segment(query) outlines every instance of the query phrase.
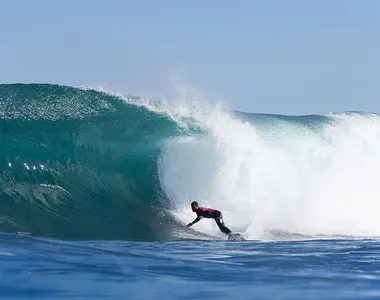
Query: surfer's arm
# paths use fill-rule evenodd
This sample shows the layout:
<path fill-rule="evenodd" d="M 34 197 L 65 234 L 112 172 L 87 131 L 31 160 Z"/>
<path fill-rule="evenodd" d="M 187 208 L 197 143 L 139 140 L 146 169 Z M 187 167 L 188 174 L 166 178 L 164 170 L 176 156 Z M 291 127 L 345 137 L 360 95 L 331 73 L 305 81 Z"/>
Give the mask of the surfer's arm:
<path fill-rule="evenodd" d="M 202 216 L 198 216 L 194 221 L 188 224 L 187 223 L 187 227 L 189 227 L 193 225 L 199 221 L 203 218 Z"/>

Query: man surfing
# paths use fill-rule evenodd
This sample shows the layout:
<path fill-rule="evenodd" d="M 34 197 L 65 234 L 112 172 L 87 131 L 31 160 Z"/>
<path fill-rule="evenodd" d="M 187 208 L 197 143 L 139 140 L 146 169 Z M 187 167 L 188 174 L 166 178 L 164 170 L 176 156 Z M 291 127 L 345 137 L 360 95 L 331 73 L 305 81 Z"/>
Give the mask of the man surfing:
<path fill-rule="evenodd" d="M 215 219 L 216 223 L 221 231 L 227 235 L 231 233 L 230 229 L 227 228 L 224 224 L 223 217 L 221 212 L 215 209 L 203 207 L 200 207 L 196 201 L 193 201 L 191 204 L 192 211 L 196 213 L 197 217 L 194 221 L 187 224 L 187 227 L 190 227 L 199 221 L 203 218 L 211 218 Z"/>

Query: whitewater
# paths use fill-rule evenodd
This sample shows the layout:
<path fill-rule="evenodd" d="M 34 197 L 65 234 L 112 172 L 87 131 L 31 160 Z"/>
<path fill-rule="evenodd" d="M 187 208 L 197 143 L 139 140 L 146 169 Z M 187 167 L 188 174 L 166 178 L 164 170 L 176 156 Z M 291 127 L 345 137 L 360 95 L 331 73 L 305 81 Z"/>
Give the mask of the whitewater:
<path fill-rule="evenodd" d="M 120 94 L 97 88 L 81 88 L 50 84 L 2 84 L 0 90 L 0 257 L 2 267 L 0 293 L 1 298 L 36 299 L 57 297 L 75 299 L 102 298 L 165 299 L 169 298 L 272 299 L 309 299 L 331 298 L 370 299 L 379 295 L 379 245 L 380 143 L 380 116 L 374 113 L 360 112 L 331 112 L 317 115 L 290 116 L 233 111 L 220 104 L 208 103 L 197 98 L 173 103 Z M 189 205 L 193 200 L 222 211 L 226 224 L 232 231 L 241 232 L 246 242 L 228 242 L 213 220 L 202 220 L 189 229 L 185 225 L 196 218 Z"/>

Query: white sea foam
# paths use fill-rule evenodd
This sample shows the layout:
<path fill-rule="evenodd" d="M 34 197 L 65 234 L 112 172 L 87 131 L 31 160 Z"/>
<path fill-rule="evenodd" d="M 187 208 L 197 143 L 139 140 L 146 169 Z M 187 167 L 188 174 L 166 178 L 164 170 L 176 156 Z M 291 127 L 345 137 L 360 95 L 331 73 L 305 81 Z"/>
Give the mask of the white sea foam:
<path fill-rule="evenodd" d="M 321 131 L 315 132 L 299 126 L 289 129 L 290 125 L 278 123 L 277 128 L 278 142 L 267 143 L 265 130 L 258 132 L 254 126 L 232 118 L 229 114 L 217 110 L 198 120 L 206 128 L 210 130 L 208 134 L 196 137 L 175 139 L 166 148 L 160 162 L 161 185 L 174 205 L 173 212 L 177 218 L 186 223 L 196 218 L 188 206 L 192 200 L 196 200 L 202 205 L 214 207 L 222 211 L 227 225 L 234 231 L 244 231 L 246 238 L 261 238 L 275 231 L 307 235 L 380 236 L 379 220 L 380 202 L 380 120 L 378 116 L 339 114 L 333 116 L 330 123 L 321 124 Z M 203 220 L 192 228 L 211 234 L 222 235 L 212 220 Z M 287 137 L 282 135 L 292 129 L 292 134 Z"/>

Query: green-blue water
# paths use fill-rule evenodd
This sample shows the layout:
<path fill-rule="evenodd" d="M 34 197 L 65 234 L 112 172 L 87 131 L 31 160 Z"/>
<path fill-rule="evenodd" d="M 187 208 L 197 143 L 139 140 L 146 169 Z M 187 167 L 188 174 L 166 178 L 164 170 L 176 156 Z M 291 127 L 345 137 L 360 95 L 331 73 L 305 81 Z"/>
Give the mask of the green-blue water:
<path fill-rule="evenodd" d="M 6 232 L 23 232 L 69 238 L 99 238 L 110 239 L 114 238 L 141 239 L 159 238 L 161 231 L 156 225 L 158 218 L 157 209 L 162 208 L 162 197 L 157 181 L 157 170 L 156 159 L 165 138 L 181 134 L 177 125 L 164 116 L 152 113 L 146 109 L 126 104 L 119 99 L 99 92 L 81 90 L 68 87 L 45 85 L 0 85 L 0 123 L 1 131 L 0 140 L 1 181 L 0 188 L 1 206 L 0 211 L 1 221 L 0 230 Z"/>
<path fill-rule="evenodd" d="M 0 292 L 1 299 L 59 298 L 140 299 L 232 299 L 315 299 L 320 297 L 350 299 L 376 298 L 380 295 L 378 241 L 380 233 L 379 211 L 380 175 L 380 120 L 378 115 L 358 112 L 303 116 L 287 116 L 234 112 L 215 108 L 209 105 L 165 105 L 158 102 L 146 102 L 138 97 L 120 96 L 94 90 L 46 84 L 12 84 L 0 86 Z M 220 209 L 229 228 L 243 233 L 246 242 L 228 242 L 212 220 L 203 220 L 189 229 L 184 226 L 195 218 L 188 205 L 192 200 Z"/>

